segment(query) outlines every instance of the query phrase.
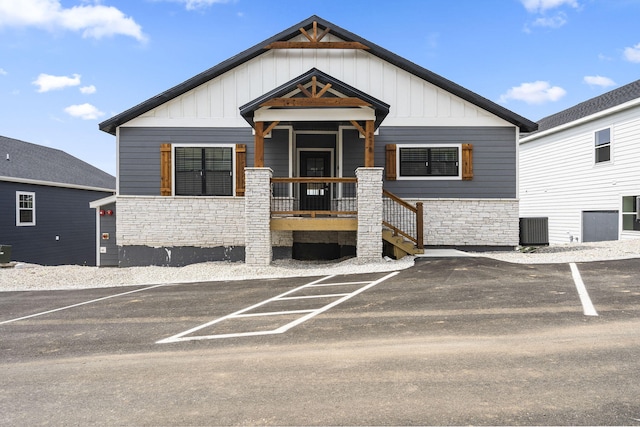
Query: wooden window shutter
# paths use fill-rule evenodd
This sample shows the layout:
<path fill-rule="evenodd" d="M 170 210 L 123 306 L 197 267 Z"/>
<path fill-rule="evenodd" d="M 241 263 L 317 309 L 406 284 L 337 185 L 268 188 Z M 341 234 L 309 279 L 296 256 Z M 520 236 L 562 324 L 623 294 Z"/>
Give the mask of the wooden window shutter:
<path fill-rule="evenodd" d="M 396 165 L 396 157 L 397 149 L 396 144 L 386 144 L 385 169 L 385 174 L 386 180 L 396 180 L 397 176 Z"/>
<path fill-rule="evenodd" d="M 236 144 L 236 172 L 235 170 L 236 178 L 236 196 L 245 196 L 245 179 L 246 157 L 246 144 Z"/>
<path fill-rule="evenodd" d="M 462 144 L 462 180 L 473 180 L 473 144 Z"/>
<path fill-rule="evenodd" d="M 160 158 L 160 176 L 161 174 L 160 192 L 161 196 L 171 196 L 172 190 L 172 180 L 171 182 L 172 175 L 171 152 L 171 144 L 165 143 L 166 144 L 161 144 L 160 149 L 161 153 Z"/>

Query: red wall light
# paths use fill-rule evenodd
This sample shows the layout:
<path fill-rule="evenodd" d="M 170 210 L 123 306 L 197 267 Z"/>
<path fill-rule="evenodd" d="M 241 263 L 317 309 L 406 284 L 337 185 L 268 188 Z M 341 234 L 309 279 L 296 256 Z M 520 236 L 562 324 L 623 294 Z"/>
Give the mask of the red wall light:
<path fill-rule="evenodd" d="M 104 216 L 106 212 L 104 211 L 106 210 L 100 209 L 99 211 L 99 215 L 102 216 Z"/>
<path fill-rule="evenodd" d="M 106 213 L 107 215 L 111 216 L 113 215 L 113 211 L 111 210 L 107 210 Z"/>

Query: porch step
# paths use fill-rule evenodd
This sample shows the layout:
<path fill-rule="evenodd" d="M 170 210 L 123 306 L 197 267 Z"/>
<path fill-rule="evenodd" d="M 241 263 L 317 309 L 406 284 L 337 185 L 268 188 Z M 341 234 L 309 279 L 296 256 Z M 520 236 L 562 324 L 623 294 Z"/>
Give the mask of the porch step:
<path fill-rule="evenodd" d="M 413 242 L 410 241 L 399 235 L 394 235 L 393 231 L 386 229 L 382 229 L 382 236 L 383 240 L 389 243 L 393 246 L 393 254 L 396 259 L 399 259 L 407 255 L 423 254 L 424 250 L 416 247 Z"/>

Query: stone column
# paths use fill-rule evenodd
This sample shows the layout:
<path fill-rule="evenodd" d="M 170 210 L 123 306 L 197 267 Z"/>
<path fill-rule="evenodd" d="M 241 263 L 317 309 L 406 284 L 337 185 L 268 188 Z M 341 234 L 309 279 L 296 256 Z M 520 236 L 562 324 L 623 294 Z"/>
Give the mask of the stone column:
<path fill-rule="evenodd" d="M 383 168 L 359 168 L 356 170 L 357 184 L 357 199 L 358 219 L 357 242 L 357 257 L 361 259 L 372 260 L 379 260 L 382 256 L 383 245 L 382 240 L 382 225 L 383 213 L 382 184 Z"/>
<path fill-rule="evenodd" d="M 245 234 L 245 264 L 253 266 L 266 266 L 270 264 L 272 260 L 272 248 L 270 224 L 271 206 L 271 184 L 272 170 L 269 168 L 257 168 L 245 168 L 245 185 L 246 189 L 245 194 L 245 219 L 246 223 Z"/>

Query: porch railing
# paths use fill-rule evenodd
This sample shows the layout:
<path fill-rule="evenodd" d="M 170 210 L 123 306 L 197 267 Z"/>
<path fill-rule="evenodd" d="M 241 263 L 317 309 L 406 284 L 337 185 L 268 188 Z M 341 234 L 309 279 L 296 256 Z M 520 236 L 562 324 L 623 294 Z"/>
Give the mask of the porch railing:
<path fill-rule="evenodd" d="M 271 178 L 272 187 L 271 210 L 272 216 L 306 216 L 315 217 L 319 215 L 326 216 L 357 216 L 357 195 L 356 188 L 357 178 L 300 177 L 302 178 Z"/>
<path fill-rule="evenodd" d="M 424 235 L 423 202 L 418 202 L 415 207 L 386 190 L 383 190 L 383 225 L 393 231 L 394 234 L 400 235 L 413 242 L 418 249 L 424 249 Z"/>

